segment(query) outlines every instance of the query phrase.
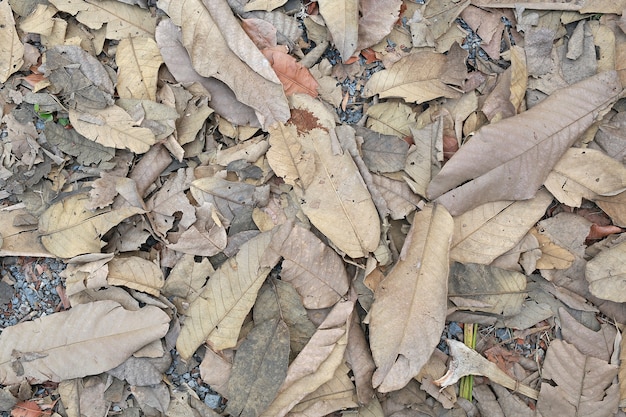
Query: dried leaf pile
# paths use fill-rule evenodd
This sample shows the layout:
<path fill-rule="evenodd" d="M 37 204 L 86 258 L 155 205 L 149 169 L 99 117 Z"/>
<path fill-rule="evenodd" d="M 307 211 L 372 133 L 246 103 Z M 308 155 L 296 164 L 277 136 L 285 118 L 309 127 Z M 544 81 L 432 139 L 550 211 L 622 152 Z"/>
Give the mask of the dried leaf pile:
<path fill-rule="evenodd" d="M 626 409 L 621 331 L 626 323 L 626 102 L 623 98 L 626 74 L 626 1 L 576 0 L 535 1 L 477 0 L 448 1 L 360 0 L 302 2 L 291 0 L 0 0 L 0 90 L 2 129 L 0 148 L 0 256 L 56 257 L 65 261 L 65 310 L 1 330 L 0 341 L 0 409 L 20 415 L 96 416 L 117 415 L 174 416 L 328 416 L 347 412 L 360 416 L 611 416 Z M 189 386 L 172 384 L 164 373 L 174 357 L 190 369 L 199 364 L 201 381 L 223 396 L 222 408 L 210 409 Z M 459 323 L 481 326 L 476 351 L 463 344 Z M 458 397 L 457 380 L 474 374 L 473 401 Z M 29 384 L 47 384 L 55 396 L 31 400 Z"/>

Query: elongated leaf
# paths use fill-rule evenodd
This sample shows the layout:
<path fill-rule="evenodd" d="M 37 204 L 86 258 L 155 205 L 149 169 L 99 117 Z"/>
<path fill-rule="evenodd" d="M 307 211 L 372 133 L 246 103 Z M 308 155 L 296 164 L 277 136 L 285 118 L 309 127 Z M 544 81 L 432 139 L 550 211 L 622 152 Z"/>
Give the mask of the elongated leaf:
<path fill-rule="evenodd" d="M 596 358 L 583 355 L 571 344 L 559 340 L 555 340 L 550 344 L 544 364 L 542 377 L 546 380 L 551 381 L 542 383 L 536 408 L 545 416 L 563 417 L 567 416 L 586 417 L 599 417 L 613 414 L 619 401 L 619 384 L 611 384 L 618 371 L 617 366 Z"/>
<path fill-rule="evenodd" d="M 348 300 L 337 303 L 320 326 L 309 342 L 295 360 L 290 364 L 286 378 L 280 389 L 277 397 L 261 416 L 266 417 L 283 417 L 299 402 L 309 394 L 331 379 L 337 369 L 343 362 L 347 341 L 348 322 L 354 308 L 354 300 Z"/>
<path fill-rule="evenodd" d="M 320 12 L 331 34 L 335 46 L 339 52 L 343 61 L 348 60 L 355 52 L 357 48 L 358 38 L 359 8 L 359 4 L 358 0 L 346 0 L 337 2 L 332 0 L 318 0 Z"/>
<path fill-rule="evenodd" d="M 81 113 L 75 110 L 69 110 L 70 120 L 74 128 L 81 134 L 87 138 L 102 145 L 119 149 L 128 149 L 136 153 L 144 153 L 148 151 L 152 145 L 156 143 L 156 139 L 153 133 L 147 128 L 136 127 L 135 123 L 128 113 L 118 106 L 111 106 L 99 111 L 93 110 L 89 113 Z"/>
<path fill-rule="evenodd" d="M 589 289 L 593 295 L 603 299 L 618 302 L 626 302 L 626 293 L 623 291 L 626 284 L 626 264 L 624 260 L 626 256 L 626 241 L 618 245 L 602 251 L 586 264 L 585 277 L 590 284 Z"/>
<path fill-rule="evenodd" d="M 118 78 L 117 90 L 120 98 L 126 98 L 155 100 L 156 96 L 156 88 L 158 71 L 160 66 L 163 62 L 157 44 L 152 38 L 130 37 L 121 40 L 118 46 L 116 54 L 116 62 L 118 66 Z"/>
<path fill-rule="evenodd" d="M 515 246 L 538 220 L 543 216 L 552 199 L 551 195 L 542 189 L 533 199 L 527 201 L 509 202 L 504 201 L 484 204 L 454 218 L 455 228 L 452 242 L 450 255 L 452 259 L 459 262 L 489 264 L 496 258 Z"/>
<path fill-rule="evenodd" d="M 267 58 L 276 74 L 283 85 L 286 94 L 289 95 L 297 93 L 309 94 L 313 97 L 317 97 L 319 85 L 308 69 L 301 64 L 293 57 L 286 52 L 282 46 L 267 48 L 262 51 L 263 55 Z"/>
<path fill-rule="evenodd" d="M 15 22 L 11 6 L 7 1 L 0 3 L 0 23 L 3 27 L 0 31 L 0 83 L 5 83 L 10 75 L 14 73 L 20 69 L 23 63 L 24 47 L 18 36 L 15 26 Z"/>
<path fill-rule="evenodd" d="M 241 325 L 254 303 L 257 293 L 271 269 L 279 261 L 279 255 L 267 250 L 272 238 L 272 232 L 266 232 L 258 235 L 242 245 L 237 255 L 222 265 L 211 278 L 198 297 L 191 304 L 187 312 L 188 316 L 184 323 L 176 345 L 181 357 L 186 359 L 190 358 L 198 347 L 206 340 L 217 350 L 225 349 L 236 345 Z"/>
<path fill-rule="evenodd" d="M 373 377 L 373 384 L 383 393 L 403 388 L 421 369 L 438 343 L 445 323 L 448 273 L 449 269 L 448 257 L 450 240 L 453 229 L 453 220 L 444 207 L 439 205 L 428 205 L 415 216 L 398 261 L 389 274 L 378 286 L 375 295 L 375 300 L 370 311 L 370 341 L 373 357 L 377 367 Z"/>
<path fill-rule="evenodd" d="M 390 97 L 399 97 L 408 102 L 422 103 L 439 97 L 458 98 L 462 94 L 440 81 L 440 77 L 444 70 L 447 61 L 445 55 L 433 52 L 423 51 L 410 54 L 397 62 L 389 69 L 375 73 L 365 85 L 364 95 L 369 97 L 378 93 L 381 98 Z"/>
<path fill-rule="evenodd" d="M 41 242 L 48 251 L 61 258 L 69 258 L 86 253 L 95 253 L 100 251 L 105 244 L 99 239 L 110 229 L 126 218 L 144 211 L 135 207 L 126 207 L 111 211 L 104 210 L 92 211 L 86 209 L 85 204 L 90 200 L 86 194 L 76 194 L 53 205 L 42 214 L 39 220 L 39 230 L 41 234 Z"/>
<path fill-rule="evenodd" d="M 289 331 L 286 324 L 281 319 L 272 319 L 261 323 L 252 329 L 237 351 L 228 385 L 228 392 L 231 393 L 226 412 L 232 415 L 244 417 L 255 417 L 261 414 L 275 397 L 278 390 L 286 377 L 289 358 Z"/>
<path fill-rule="evenodd" d="M 335 411 L 358 407 L 358 404 L 353 400 L 354 392 L 354 386 L 348 373 L 350 370 L 345 364 L 341 364 L 337 369 L 332 379 L 322 385 L 315 391 L 311 393 L 295 406 L 290 413 L 290 416 L 297 417 L 320 416 L 325 416 L 330 414 Z"/>
<path fill-rule="evenodd" d="M 125 310 L 121 305 L 113 301 L 99 301 L 94 303 L 80 304 L 65 312 L 58 313 L 30 322 L 26 322 L 4 329 L 0 338 L 0 383 L 5 385 L 14 384 L 27 380 L 33 383 L 40 383 L 44 381 L 61 381 L 100 373 L 118 366 L 140 348 L 164 336 L 169 328 L 169 316 L 155 306 L 148 306 L 136 311 Z"/>
<path fill-rule="evenodd" d="M 395 22 L 399 19 L 401 0 L 389 0 L 385 1 L 371 0 L 363 0 L 359 2 L 360 14 L 358 25 L 358 45 L 357 50 L 361 50 L 367 48 L 376 44 L 385 38 L 391 31 Z"/>
<path fill-rule="evenodd" d="M 455 216 L 483 203 L 502 200 L 520 200 L 532 198 L 556 163 L 582 132 L 586 130 L 619 96 L 622 90 L 617 73 L 609 71 L 601 73 L 558 91 L 528 111 L 482 128 L 454 155 L 431 182 L 428 188 L 428 198 L 438 198 Z"/>
<path fill-rule="evenodd" d="M 310 185 L 313 180 L 315 169 L 315 160 L 313 155 L 307 151 L 307 150 L 297 137 L 297 128 L 294 124 L 285 125 L 281 123 L 276 126 L 269 129 L 270 136 L 269 141 L 271 146 L 267 153 L 268 161 L 274 172 L 284 180 L 287 184 L 296 185 L 306 188 Z"/>

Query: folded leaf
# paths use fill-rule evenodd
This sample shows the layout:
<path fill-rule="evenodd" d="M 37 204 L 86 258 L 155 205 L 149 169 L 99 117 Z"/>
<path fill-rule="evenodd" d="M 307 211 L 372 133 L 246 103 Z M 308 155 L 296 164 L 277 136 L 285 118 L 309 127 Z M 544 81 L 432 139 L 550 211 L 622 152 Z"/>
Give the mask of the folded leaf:
<path fill-rule="evenodd" d="M 7 1 L 0 3 L 0 23 L 3 29 L 0 33 L 0 59 L 0 83 L 5 83 L 11 74 L 20 70 L 23 63 L 24 47 L 19 37 L 15 27 L 15 22 L 11 6 Z"/>
<path fill-rule="evenodd" d="M 626 241 L 615 246 L 602 251 L 586 264 L 585 276 L 589 284 L 589 290 L 595 296 L 602 299 L 618 302 L 626 302 L 626 294 L 623 289 L 626 283 L 626 264 L 624 260 L 626 256 Z"/>
<path fill-rule="evenodd" d="M 415 215 L 398 261 L 389 274 L 378 286 L 375 295 L 375 300 L 370 311 L 370 342 L 374 360 L 378 368 L 373 377 L 373 384 L 381 393 L 400 389 L 418 374 L 438 343 L 445 324 L 449 263 L 448 259 L 450 240 L 453 229 L 453 219 L 442 205 L 429 205 Z"/>
<path fill-rule="evenodd" d="M 154 263 L 148 260 L 135 256 L 131 257 L 117 257 L 111 260 L 108 264 L 109 272 L 107 278 L 107 282 L 111 285 L 124 286 L 148 293 L 156 297 L 160 295 L 160 290 L 164 284 L 163 275 L 160 268 Z"/>
<path fill-rule="evenodd" d="M 98 374 L 118 366 L 140 348 L 164 336 L 168 330 L 170 319 L 166 313 L 154 306 L 148 306 L 136 311 L 125 310 L 121 305 L 113 301 L 98 301 L 92 303 L 80 304 L 67 311 L 53 314 L 30 322 L 26 322 L 4 329 L 0 338 L 0 383 L 4 385 L 16 384 L 26 380 L 32 383 L 40 383 L 46 381 L 60 381 Z"/>
<path fill-rule="evenodd" d="M 581 134 L 609 107 L 619 98 L 622 88 L 616 72 L 609 70 L 559 90 L 526 112 L 483 127 L 454 155 L 431 182 L 427 192 L 430 199 L 436 198 L 449 209 L 453 215 L 458 215 L 483 203 L 502 200 L 522 200 L 532 198 L 559 159 Z"/>

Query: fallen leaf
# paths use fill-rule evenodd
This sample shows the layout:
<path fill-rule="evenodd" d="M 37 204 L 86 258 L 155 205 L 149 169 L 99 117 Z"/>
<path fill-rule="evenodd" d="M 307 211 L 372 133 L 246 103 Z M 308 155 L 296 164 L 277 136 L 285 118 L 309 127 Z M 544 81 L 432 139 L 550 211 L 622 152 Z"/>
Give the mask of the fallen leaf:
<path fill-rule="evenodd" d="M 97 110 L 93 110 L 89 113 L 82 113 L 75 110 L 70 110 L 69 114 L 71 123 L 78 133 L 95 142 L 105 146 L 120 149 L 128 149 L 136 153 L 145 153 L 156 143 L 156 139 L 154 135 L 149 129 L 136 127 L 135 123 L 128 113 L 120 107 L 114 105 L 105 109 Z"/>
<path fill-rule="evenodd" d="M 290 95 L 298 93 L 308 94 L 313 97 L 317 97 L 319 85 L 308 69 L 301 64 L 293 57 L 286 52 L 282 46 L 271 48 L 266 48 L 261 51 L 268 60 L 282 84 L 286 95 Z"/>
<path fill-rule="evenodd" d="M 612 382 L 618 371 L 618 367 L 605 361 L 584 355 L 577 350 L 572 344 L 559 340 L 553 340 L 547 353 L 543 368 L 542 378 L 547 381 L 542 383 L 537 403 L 537 409 L 544 415 L 556 416 L 581 415 L 598 416 L 610 414 L 616 409 L 619 401 L 619 385 Z"/>
<path fill-rule="evenodd" d="M 443 120 L 440 116 L 434 122 L 429 124 L 418 130 L 410 127 L 411 138 L 413 138 L 414 146 L 410 148 L 405 163 L 404 170 L 409 176 L 413 180 L 412 184 L 416 193 L 425 197 L 428 185 L 432 179 L 440 171 L 444 156 L 443 128 L 444 126 Z"/>
<path fill-rule="evenodd" d="M 115 154 L 115 150 L 104 146 L 98 143 L 92 141 L 79 134 L 75 129 L 66 129 L 55 123 L 49 122 L 45 124 L 45 130 L 46 140 L 57 147 L 64 152 L 75 157 L 78 162 L 84 165 L 89 165 L 93 163 L 98 163 L 111 160 Z"/>
<path fill-rule="evenodd" d="M 563 340 L 575 346 L 582 354 L 600 359 L 609 362 L 613 353 L 613 343 L 615 339 L 617 331 L 615 327 L 611 324 L 603 323 L 598 331 L 594 331 L 579 322 L 564 308 L 559 308 L 559 315 Z"/>
<path fill-rule="evenodd" d="M 366 126 L 371 129 L 382 134 L 391 135 L 395 135 L 403 138 L 411 135 L 410 127 L 416 124 L 416 115 L 412 108 L 400 101 L 389 100 L 370 106 L 367 110 L 367 118 Z"/>
<path fill-rule="evenodd" d="M 402 388 L 417 374 L 428 359 L 438 342 L 445 323 L 446 309 L 449 246 L 453 228 L 453 220 L 444 207 L 428 205 L 415 215 L 400 256 L 399 260 L 387 276 L 378 286 L 375 293 L 375 300 L 370 311 L 370 344 L 377 369 L 373 377 L 373 385 L 381 392 L 388 392 Z"/>
<path fill-rule="evenodd" d="M 117 48 L 116 55 L 116 61 L 118 68 L 117 90 L 120 98 L 126 98 L 156 100 L 157 77 L 159 68 L 163 62 L 156 42 L 152 38 L 138 37 L 129 37 L 121 40 Z"/>
<path fill-rule="evenodd" d="M 356 0 L 347 0 L 340 2 L 335 2 L 331 0 L 318 0 L 319 12 L 322 16 L 330 32 L 335 46 L 344 62 L 350 58 L 357 50 L 358 39 L 359 35 L 358 31 L 359 19 L 359 2 Z"/>
<path fill-rule="evenodd" d="M 20 70 L 23 63 L 24 47 L 18 36 L 15 26 L 15 22 L 12 9 L 8 2 L 4 2 L 0 4 L 0 23 L 3 29 L 0 33 L 0 59 L 0 83 L 4 84 L 8 79 L 10 75 Z"/>
<path fill-rule="evenodd" d="M 198 297 L 191 304 L 187 312 L 187 317 L 176 344 L 177 349 L 183 358 L 189 359 L 200 345 L 206 340 L 214 349 L 222 350 L 236 345 L 241 325 L 254 303 L 257 293 L 271 269 L 279 261 L 279 256 L 268 249 L 272 238 L 272 232 L 266 232 L 258 235 L 242 245 L 237 255 L 229 260 L 220 267 L 207 283 Z"/>
<path fill-rule="evenodd" d="M 68 311 L 54 314 L 29 322 L 25 322 L 5 329 L 0 337 L 0 381 L 4 384 L 15 384 L 27 379 L 32 383 L 40 383 L 46 381 L 58 381 L 98 374 L 119 365 L 139 349 L 147 344 L 164 336 L 169 328 L 169 316 L 157 307 L 147 306 L 137 311 L 128 311 L 115 301 L 102 301 L 78 305 Z"/>
<path fill-rule="evenodd" d="M 134 36 L 151 37 L 154 35 L 156 23 L 156 17 L 151 15 L 149 10 L 136 7 L 113 0 L 104 0 L 100 1 L 90 0 L 52 0 L 51 2 L 57 9 L 75 16 L 77 20 L 92 29 L 99 29 L 106 24 L 106 38 L 118 40 Z"/>
<path fill-rule="evenodd" d="M 289 331 L 286 324 L 281 320 L 277 318 L 262 322 L 253 328 L 238 348 L 228 385 L 229 399 L 226 412 L 230 414 L 245 417 L 255 417 L 261 414 L 274 399 L 287 374 L 289 355 Z"/>
<path fill-rule="evenodd" d="M 127 207 L 116 210 L 100 210 L 92 212 L 86 209 L 85 204 L 90 200 L 86 194 L 76 194 L 50 206 L 39 218 L 39 231 L 41 235 L 41 242 L 48 251 L 61 258 L 70 258 L 79 254 L 99 252 L 104 245 L 101 239 L 102 235 L 123 220 L 135 214 L 143 213 L 143 210 L 135 207 Z"/>
<path fill-rule="evenodd" d="M 109 272 L 107 278 L 108 285 L 124 286 L 148 293 L 156 297 L 160 296 L 160 290 L 164 284 L 163 275 L 159 267 L 154 263 L 148 260 L 135 256 L 125 258 L 117 257 L 110 260 L 108 264 Z"/>
<path fill-rule="evenodd" d="M 518 115 L 481 128 L 448 162 L 431 182 L 428 189 L 428 197 L 442 202 L 456 216 L 485 202 L 503 200 L 521 200 L 531 198 L 559 159 L 584 130 L 592 124 L 601 113 L 619 97 L 621 86 L 615 72 L 604 72 L 571 86 L 559 90 L 529 110 Z M 536 166 L 534 155 L 543 155 L 544 161 L 540 166 Z M 563 115 L 554 120 L 554 111 L 558 111 Z M 545 123 L 546 116 L 551 119 Z"/>
<path fill-rule="evenodd" d="M 541 255 L 536 264 L 536 269 L 566 269 L 570 267 L 575 260 L 575 256 L 566 249 L 552 242 L 549 237 L 539 232 L 536 228 L 531 228 L 530 232 L 537 240 L 541 251 Z"/>
<path fill-rule="evenodd" d="M 162 291 L 163 295 L 168 297 L 175 296 L 185 299 L 189 303 L 198 296 L 208 277 L 214 273 L 215 271 L 207 258 L 203 258 L 200 262 L 196 262 L 194 255 L 185 254 L 176 264 L 172 269 L 166 279 Z"/>
<path fill-rule="evenodd" d="M 245 5 L 244 10 L 245 12 L 260 10 L 271 11 L 281 6 L 287 2 L 287 0 L 251 0 Z"/>
<path fill-rule="evenodd" d="M 603 250 L 586 264 L 585 276 L 589 284 L 589 291 L 595 296 L 602 299 L 618 302 L 626 302 L 626 295 L 623 290 L 626 283 L 626 265 L 623 261 L 626 251 L 626 241 L 613 247 Z"/>
<path fill-rule="evenodd" d="M 356 49 L 358 51 L 368 48 L 378 43 L 386 37 L 391 31 L 393 26 L 399 17 L 401 4 L 401 0 L 391 0 L 382 2 L 375 0 L 361 0 L 359 4 L 360 15 L 358 23 L 358 45 Z"/>
<path fill-rule="evenodd" d="M 381 98 L 392 97 L 399 97 L 408 102 L 422 103 L 439 97 L 458 98 L 462 95 L 439 80 L 447 61 L 446 55 L 427 51 L 419 51 L 403 57 L 390 68 L 373 74 L 364 87 L 364 96 L 368 97 L 378 94 Z"/>
<path fill-rule="evenodd" d="M 617 226 L 613 225 L 604 225 L 592 224 L 590 230 L 588 237 L 587 235 L 587 240 L 597 240 L 602 239 L 612 234 L 622 233 L 623 229 Z"/>
<path fill-rule="evenodd" d="M 356 127 L 356 134 L 364 139 L 361 146 L 362 158 L 369 170 L 373 172 L 383 173 L 396 172 L 404 168 L 407 157 L 407 153 L 409 146 L 404 140 L 393 135 L 384 135 L 362 127 Z"/>
<path fill-rule="evenodd" d="M 396 220 L 405 218 L 413 211 L 423 206 L 424 201 L 416 195 L 408 184 L 403 181 L 396 181 L 380 175 L 372 175 L 373 181 L 379 191 L 384 198 L 392 219 Z"/>
<path fill-rule="evenodd" d="M 163 236 L 173 227 L 176 213 L 182 213 L 179 224 L 183 228 L 189 228 L 196 220 L 196 214 L 194 209 L 184 192 L 188 190 L 193 179 L 193 171 L 180 168 L 175 175 L 171 176 L 153 197 L 148 201 L 147 205 L 155 230 Z"/>
<path fill-rule="evenodd" d="M 353 400 L 354 390 L 354 386 L 348 373 L 350 370 L 345 364 L 341 364 L 337 369 L 331 379 L 319 387 L 303 399 L 290 411 L 289 415 L 295 417 L 324 416 L 336 411 L 358 407 L 358 404 Z"/>
<path fill-rule="evenodd" d="M 509 202 L 504 201 L 484 204 L 464 213 L 454 219 L 455 228 L 452 240 L 450 255 L 451 259 L 462 262 L 489 264 L 499 256 L 515 246 L 538 220 L 542 217 L 552 200 L 552 196 L 544 190 L 540 190 L 532 200 Z"/>

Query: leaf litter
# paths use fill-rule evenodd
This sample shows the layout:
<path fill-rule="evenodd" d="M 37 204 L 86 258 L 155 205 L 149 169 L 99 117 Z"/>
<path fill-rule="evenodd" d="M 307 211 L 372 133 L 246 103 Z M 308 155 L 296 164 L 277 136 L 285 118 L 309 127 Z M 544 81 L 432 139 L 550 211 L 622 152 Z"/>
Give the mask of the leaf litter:
<path fill-rule="evenodd" d="M 625 284 L 626 169 L 624 165 L 625 3 L 604 1 L 508 2 L 486 0 L 446 1 L 388 1 L 102 0 L 0 3 L 0 117 L 0 231 L 2 330 L 0 337 L 0 412 L 21 415 L 265 416 L 291 416 L 516 415 L 623 415 L 626 402 L 621 334 L 626 323 Z M 473 397 L 457 390 L 473 374 Z M 475 349 L 465 336 L 478 324 Z"/>

